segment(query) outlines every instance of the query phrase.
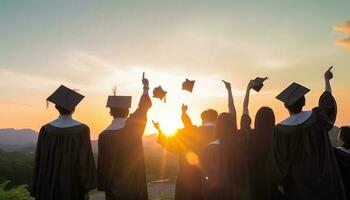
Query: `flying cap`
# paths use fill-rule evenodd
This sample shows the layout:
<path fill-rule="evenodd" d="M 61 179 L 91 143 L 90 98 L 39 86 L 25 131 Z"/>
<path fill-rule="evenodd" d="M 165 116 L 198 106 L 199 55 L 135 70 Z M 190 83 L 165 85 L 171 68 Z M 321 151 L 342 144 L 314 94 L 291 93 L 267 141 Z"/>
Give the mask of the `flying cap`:
<path fill-rule="evenodd" d="M 182 86 L 182 90 L 185 90 L 191 92 L 193 91 L 194 83 L 195 85 L 195 80 L 190 80 L 186 78 L 187 79 L 183 82 Z"/>
<path fill-rule="evenodd" d="M 161 100 L 165 99 L 164 100 L 165 102 L 167 92 L 163 90 L 161 86 L 157 86 L 159 87 L 154 88 L 153 93 L 153 97 L 155 98 L 159 98 Z"/>

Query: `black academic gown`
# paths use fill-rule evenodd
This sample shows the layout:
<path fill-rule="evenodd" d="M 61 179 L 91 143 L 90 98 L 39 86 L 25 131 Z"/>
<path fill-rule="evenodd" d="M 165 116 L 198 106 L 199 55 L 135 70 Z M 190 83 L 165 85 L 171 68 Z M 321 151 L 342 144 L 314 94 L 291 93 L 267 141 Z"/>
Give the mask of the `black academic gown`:
<path fill-rule="evenodd" d="M 203 178 L 201 168 L 201 164 L 197 161 L 199 161 L 199 156 L 202 152 L 204 147 L 209 143 L 213 141 L 213 126 L 202 126 L 198 127 L 194 126 L 190 126 L 178 131 L 176 135 L 171 137 L 167 137 L 162 133 L 160 133 L 158 139 L 158 143 L 162 145 L 166 149 L 171 152 L 179 156 L 179 171 L 176 182 L 175 195 L 175 200 L 199 200 L 203 199 L 202 184 L 202 180 Z"/>
<path fill-rule="evenodd" d="M 135 112 L 128 118 L 124 127 L 118 130 L 105 130 L 100 134 L 99 138 L 98 171 L 98 189 L 101 191 L 105 191 L 107 200 L 146 200 L 148 199 L 143 148 L 142 139 L 147 120 L 147 112 L 151 105 L 151 101 L 148 95 L 142 95 L 139 106 Z"/>
<path fill-rule="evenodd" d="M 336 118 L 336 103 L 331 93 L 325 92 L 320 98 L 318 107 L 314 108 L 310 117 L 304 122 L 300 124 L 290 126 L 279 124 L 275 127 L 273 142 L 273 150 L 270 169 L 270 177 L 275 183 L 283 186 L 286 198 L 290 200 L 331 200 L 346 200 L 344 189 L 337 162 L 329 139 L 328 132 L 333 126 Z"/>
<path fill-rule="evenodd" d="M 350 200 L 350 153 L 349 153 L 337 148 L 335 148 L 335 152 L 336 158 L 338 162 L 339 167 L 343 181 L 343 182 L 347 197 L 348 200 Z"/>
<path fill-rule="evenodd" d="M 93 154 L 91 146 L 89 128 L 85 125 L 78 125 L 67 128 L 58 128 L 48 124 L 41 128 L 38 138 L 35 157 L 33 181 L 31 189 L 31 196 L 38 200 L 82 200 L 87 196 L 89 191 L 97 187 L 97 177 Z"/>
<path fill-rule="evenodd" d="M 272 183 L 266 173 L 266 166 L 272 147 L 272 142 L 273 130 L 257 130 L 251 128 L 251 124 L 252 120 L 248 114 L 243 114 L 241 118 L 241 128 L 239 132 L 245 139 L 247 152 L 247 157 L 249 166 L 250 182 L 251 189 L 252 193 L 252 199 L 265 200 L 276 200 L 281 199 L 281 195 L 278 190 L 277 185 Z"/>

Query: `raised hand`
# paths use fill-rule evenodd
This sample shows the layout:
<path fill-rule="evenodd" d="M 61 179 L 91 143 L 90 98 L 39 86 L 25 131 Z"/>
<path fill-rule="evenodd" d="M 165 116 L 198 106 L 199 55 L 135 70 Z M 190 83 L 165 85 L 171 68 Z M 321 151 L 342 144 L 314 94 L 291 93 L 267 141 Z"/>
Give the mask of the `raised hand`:
<path fill-rule="evenodd" d="M 159 132 L 160 128 L 160 124 L 159 123 L 152 120 L 152 121 L 154 128 L 158 130 Z"/>
<path fill-rule="evenodd" d="M 227 90 L 231 90 L 231 84 L 229 82 L 222 80 L 223 84 L 224 83 Z"/>
<path fill-rule="evenodd" d="M 149 86 L 149 82 L 147 78 L 145 78 L 145 72 L 143 72 L 142 82 L 143 86 L 148 88 Z"/>
<path fill-rule="evenodd" d="M 254 84 L 254 80 L 250 80 L 247 86 L 248 91 L 249 90 L 253 88 Z"/>
<path fill-rule="evenodd" d="M 188 106 L 184 104 L 182 104 L 181 111 L 182 109 L 182 113 L 186 113 L 188 109 Z"/>
<path fill-rule="evenodd" d="M 325 80 L 329 81 L 330 80 L 333 78 L 333 73 L 331 71 L 333 67 L 332 65 L 324 74 L 324 76 Z"/>

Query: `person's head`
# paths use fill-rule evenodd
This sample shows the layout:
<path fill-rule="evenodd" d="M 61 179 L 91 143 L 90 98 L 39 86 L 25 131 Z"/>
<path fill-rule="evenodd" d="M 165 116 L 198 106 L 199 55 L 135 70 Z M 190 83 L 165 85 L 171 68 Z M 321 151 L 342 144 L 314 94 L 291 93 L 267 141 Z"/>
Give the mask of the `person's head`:
<path fill-rule="evenodd" d="M 224 140 L 229 137 L 234 133 L 234 128 L 233 124 L 235 123 L 234 117 L 229 113 L 223 112 L 225 113 L 222 113 L 218 116 L 215 128 L 214 134 L 216 139 L 223 140 Z"/>
<path fill-rule="evenodd" d="M 73 114 L 75 110 L 71 110 L 73 111 L 64 108 L 60 106 L 56 105 L 55 106 L 55 107 L 60 114 L 61 115 L 72 115 Z"/>
<path fill-rule="evenodd" d="M 347 149 L 350 149 L 350 126 L 343 126 L 340 131 L 338 135 L 338 143 L 343 147 Z"/>
<path fill-rule="evenodd" d="M 284 105 L 288 110 L 291 115 L 300 113 L 305 105 L 305 96 L 304 96 L 291 105 L 289 105 L 285 103 Z"/>
<path fill-rule="evenodd" d="M 272 132 L 273 129 L 275 125 L 275 117 L 274 113 L 272 109 L 268 107 L 261 107 L 256 114 L 255 119 L 255 126 L 254 126 L 257 131 L 268 131 Z"/>
<path fill-rule="evenodd" d="M 218 112 L 212 109 L 210 109 L 203 111 L 201 114 L 202 124 L 209 123 L 213 123 L 215 124 L 218 118 Z"/>
<path fill-rule="evenodd" d="M 110 114 L 114 119 L 119 118 L 127 118 L 129 114 L 129 109 L 127 108 L 110 108 Z"/>

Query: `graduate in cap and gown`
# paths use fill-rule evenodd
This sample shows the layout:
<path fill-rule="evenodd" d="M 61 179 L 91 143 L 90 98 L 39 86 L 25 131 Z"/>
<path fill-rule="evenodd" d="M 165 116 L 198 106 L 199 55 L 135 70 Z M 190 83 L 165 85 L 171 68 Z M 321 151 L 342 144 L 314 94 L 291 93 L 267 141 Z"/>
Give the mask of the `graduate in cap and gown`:
<path fill-rule="evenodd" d="M 160 128 L 160 124 L 156 123 L 154 124 L 159 133 L 158 138 L 158 143 L 168 151 L 178 155 L 179 161 L 179 172 L 176 180 L 175 195 L 175 200 L 199 200 L 203 199 L 202 181 L 203 179 L 201 165 L 199 162 L 199 157 L 203 149 L 214 139 L 213 134 L 214 127 L 217 119 L 218 113 L 212 109 L 204 110 L 201 115 L 202 125 L 198 126 L 193 125 L 191 119 L 187 114 L 188 106 L 186 105 L 182 105 L 182 114 L 181 118 L 185 128 L 177 131 L 175 135 L 171 136 L 166 136 Z M 194 85 L 194 81 L 190 84 L 182 84 L 187 91 L 192 91 Z"/>
<path fill-rule="evenodd" d="M 106 196 L 106 200 L 147 200 L 148 196 L 146 180 L 143 145 L 142 142 L 142 138 L 147 120 L 147 113 L 152 104 L 148 93 L 149 89 L 149 81 L 143 76 L 142 82 L 143 84 L 143 92 L 136 111 L 129 116 L 129 109 L 131 105 L 131 96 L 109 96 L 108 98 L 107 107 L 110 108 L 110 114 L 113 118 L 112 122 L 99 136 L 98 147 L 99 151 L 98 156 L 98 189 L 101 191 L 105 191 Z"/>
<path fill-rule="evenodd" d="M 41 127 L 36 148 L 32 185 L 30 194 L 37 200 L 81 200 L 88 199 L 88 192 L 97 187 L 97 175 L 90 139 L 90 131 L 88 126 L 72 118 L 75 108 L 84 97 L 80 94 L 64 86 L 60 86 L 51 96 L 47 98 L 47 101 L 54 103 L 56 108 L 60 115 L 57 119 Z"/>
<path fill-rule="evenodd" d="M 305 101 L 304 95 L 310 91 L 310 90 L 299 84 L 293 83 L 286 89 L 279 94 L 276 98 L 283 102 L 290 114 L 288 118 L 284 120 L 275 127 L 271 162 L 269 167 L 270 177 L 276 184 L 282 185 L 286 199 L 293 200 L 311 199 L 324 200 L 345 200 L 346 198 L 342 181 L 339 169 L 329 137 L 328 132 L 332 129 L 336 119 L 337 111 L 336 101 L 332 95 L 330 80 L 333 76 L 331 68 L 324 73 L 325 83 L 325 91 L 319 99 L 319 105 L 310 111 L 302 111 Z"/>
<path fill-rule="evenodd" d="M 340 146 L 338 146 L 335 150 L 336 159 L 337 159 L 343 182 L 346 193 L 347 199 L 349 200 L 350 198 L 350 127 L 348 126 L 342 126 L 338 135 L 338 142 Z"/>

